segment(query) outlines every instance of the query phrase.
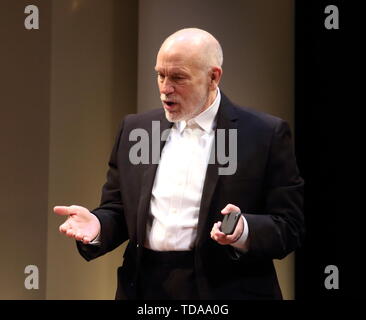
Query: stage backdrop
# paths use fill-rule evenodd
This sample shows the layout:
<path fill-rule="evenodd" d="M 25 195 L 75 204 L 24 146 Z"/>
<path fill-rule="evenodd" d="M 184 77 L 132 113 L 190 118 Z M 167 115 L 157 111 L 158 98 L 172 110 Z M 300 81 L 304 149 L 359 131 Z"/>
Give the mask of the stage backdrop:
<path fill-rule="evenodd" d="M 224 49 L 224 73 L 221 88 L 234 102 L 268 112 L 287 120 L 294 130 L 294 3 L 290 0 L 273 1 L 217 0 L 186 1 L 170 0 L 95 0 L 31 1 L 39 10 L 39 30 L 27 30 L 23 24 L 27 15 L 23 12 L 29 1 L 2 0 L 0 16 L 1 124 L 0 128 L 1 222 L 0 242 L 3 248 L 0 269 L 0 299 L 113 299 L 116 287 L 116 269 L 122 262 L 123 247 L 95 261 L 85 262 L 77 253 L 74 241 L 59 234 L 58 227 L 64 220 L 52 213 L 52 206 L 78 204 L 91 209 L 98 205 L 101 188 L 105 180 L 108 159 L 119 122 L 127 114 L 160 107 L 154 69 L 156 53 L 165 37 L 182 27 L 199 27 L 207 30 L 217 37 Z M 294 255 L 275 262 L 285 299 L 294 299 Z M 25 288 L 25 268 L 30 265 L 38 266 L 40 288 L 29 290 Z"/>

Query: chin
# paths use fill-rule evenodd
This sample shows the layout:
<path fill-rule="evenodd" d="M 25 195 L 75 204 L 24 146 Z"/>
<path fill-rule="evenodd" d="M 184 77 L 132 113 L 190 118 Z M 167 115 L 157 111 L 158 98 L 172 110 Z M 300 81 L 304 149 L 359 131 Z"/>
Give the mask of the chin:
<path fill-rule="evenodd" d="M 184 120 L 184 118 L 180 113 L 176 113 L 170 112 L 166 110 L 165 109 L 165 113 L 166 119 L 170 122 L 174 122 L 174 123 L 179 121 Z"/>

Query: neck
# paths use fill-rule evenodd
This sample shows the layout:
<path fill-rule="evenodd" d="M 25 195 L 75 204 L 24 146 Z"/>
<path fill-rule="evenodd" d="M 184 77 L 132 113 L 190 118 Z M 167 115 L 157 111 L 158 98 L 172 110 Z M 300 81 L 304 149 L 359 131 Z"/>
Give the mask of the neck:
<path fill-rule="evenodd" d="M 213 103 L 215 100 L 217 96 L 217 90 L 219 89 L 215 89 L 215 90 L 210 91 L 208 95 L 207 101 L 205 105 L 202 109 L 200 113 L 204 111 L 210 107 Z"/>

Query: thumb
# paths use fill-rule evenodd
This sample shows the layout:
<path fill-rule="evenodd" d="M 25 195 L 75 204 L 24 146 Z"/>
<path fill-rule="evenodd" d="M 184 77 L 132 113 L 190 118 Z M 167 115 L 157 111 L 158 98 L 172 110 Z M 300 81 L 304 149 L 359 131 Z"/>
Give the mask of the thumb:
<path fill-rule="evenodd" d="M 55 206 L 53 209 L 54 213 L 56 213 L 56 214 L 64 216 L 64 215 L 68 215 L 70 214 L 69 209 L 69 207 L 67 206 Z"/>
<path fill-rule="evenodd" d="M 240 208 L 232 204 L 227 204 L 221 211 L 221 213 L 225 215 L 225 214 L 229 214 L 229 213 L 234 211 L 235 212 L 239 212 L 241 211 Z"/>

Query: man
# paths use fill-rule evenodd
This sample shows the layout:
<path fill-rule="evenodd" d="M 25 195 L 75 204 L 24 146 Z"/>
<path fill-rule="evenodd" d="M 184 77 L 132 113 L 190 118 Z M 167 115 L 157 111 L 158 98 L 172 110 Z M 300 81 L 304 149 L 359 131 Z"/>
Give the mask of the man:
<path fill-rule="evenodd" d="M 272 259 L 282 258 L 300 246 L 304 232 L 302 207 L 303 201 L 303 182 L 298 173 L 288 125 L 281 119 L 245 108 L 234 106 L 218 88 L 222 73 L 223 56 L 221 46 L 212 35 L 200 29 L 191 28 L 178 31 L 166 39 L 159 50 L 155 67 L 163 108 L 142 114 L 127 116 L 121 124 L 109 163 L 109 168 L 100 206 L 91 212 L 85 208 L 76 206 L 54 208 L 55 213 L 69 217 L 60 227 L 60 231 L 77 240 L 78 251 L 88 261 L 112 250 L 125 241 L 129 240 L 124 256 L 123 266 L 118 269 L 117 299 L 282 299 Z M 144 148 L 148 150 L 149 161 L 137 163 L 132 151 L 136 149 L 136 129 L 143 130 L 150 139 Z M 230 145 L 230 132 L 235 132 L 236 149 L 234 170 L 220 173 L 220 169 L 228 169 L 219 159 Z M 231 236 L 221 232 L 221 219 L 230 212 L 243 212 Z M 156 147 L 162 148 L 158 161 L 153 156 Z M 226 133 L 224 139 L 219 139 L 220 130 Z M 157 133 L 161 140 L 152 139 Z"/>

